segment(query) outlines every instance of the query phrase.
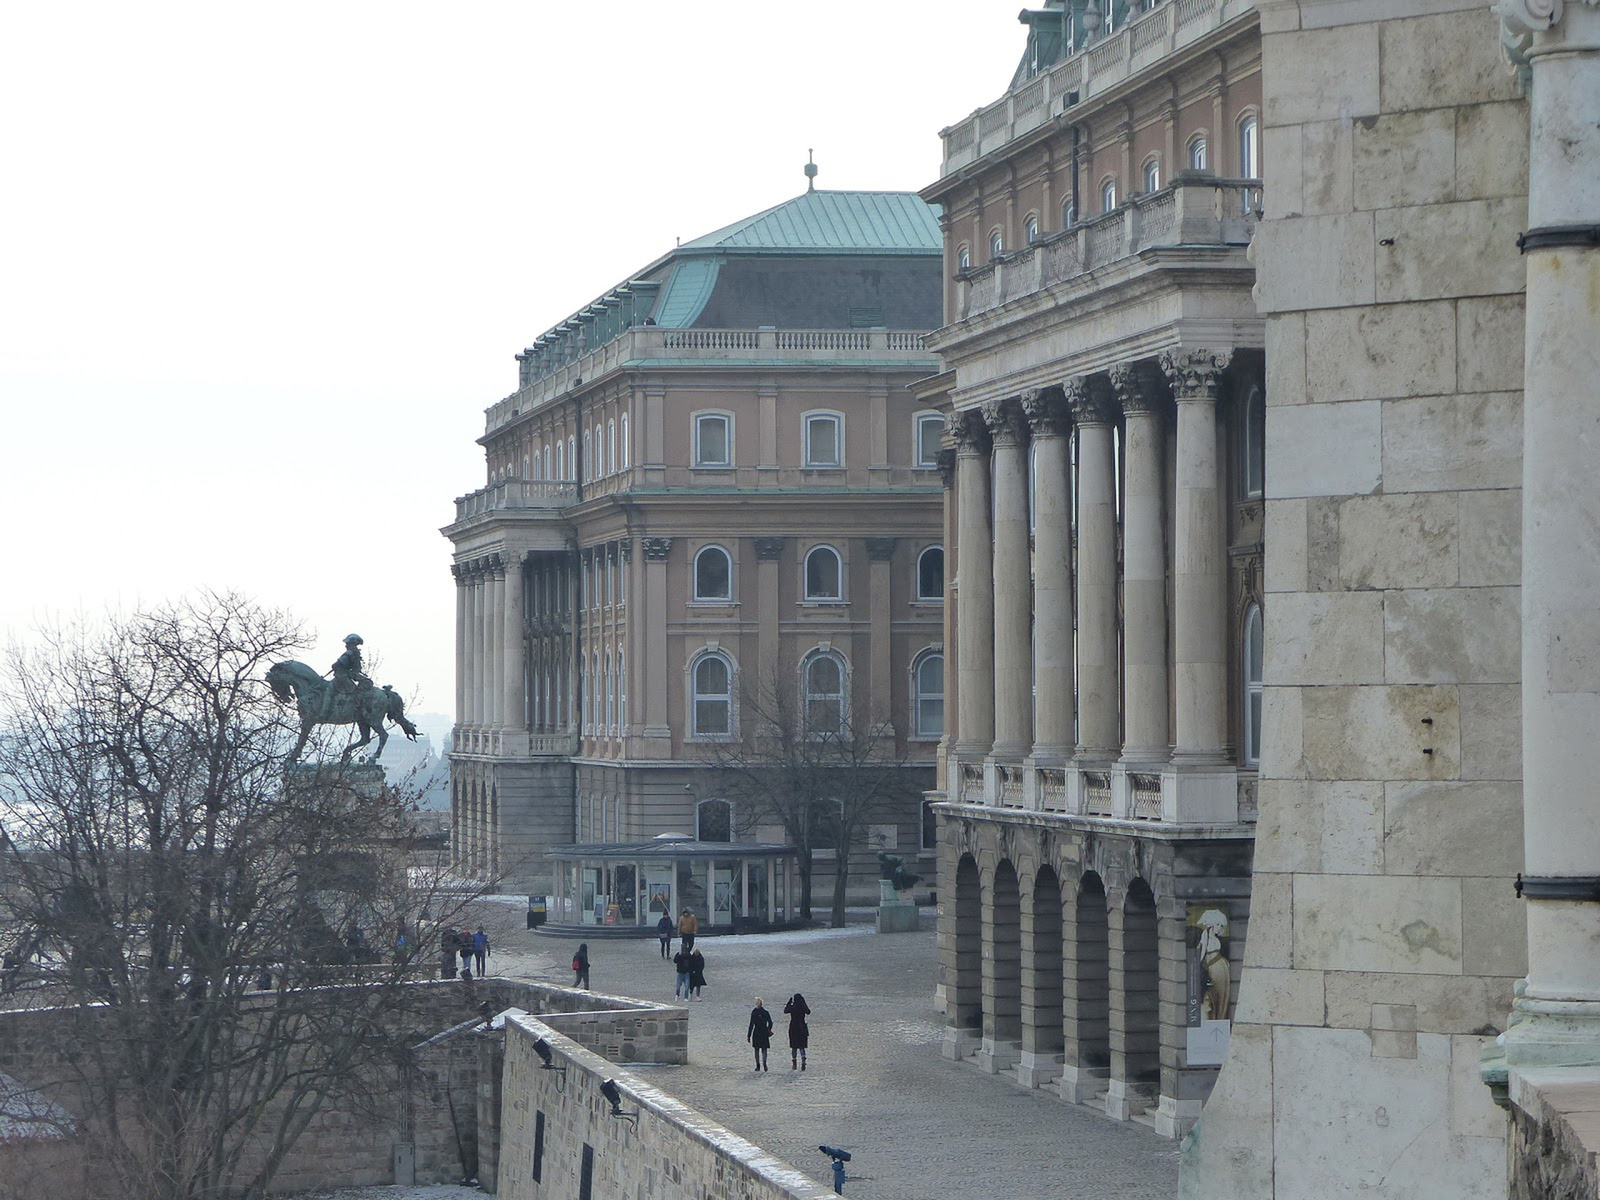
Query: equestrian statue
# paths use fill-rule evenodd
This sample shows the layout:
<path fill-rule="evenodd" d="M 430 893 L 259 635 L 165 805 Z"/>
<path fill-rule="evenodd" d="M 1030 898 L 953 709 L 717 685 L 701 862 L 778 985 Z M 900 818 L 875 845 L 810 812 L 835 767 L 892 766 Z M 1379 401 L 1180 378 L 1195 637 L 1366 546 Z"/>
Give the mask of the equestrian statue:
<path fill-rule="evenodd" d="M 398 725 L 410 740 L 417 740 L 418 730 L 405 716 L 402 698 L 388 684 L 378 688 L 364 672 L 360 648 L 364 639 L 353 633 L 345 638 L 345 650 L 331 667 L 332 680 L 325 680 L 310 665 L 292 660 L 275 663 L 266 673 L 266 681 L 279 701 L 297 703 L 301 727 L 300 738 L 288 760 L 297 761 L 314 727 L 319 724 L 356 725 L 361 737 L 344 750 L 340 762 L 348 762 L 354 752 L 369 744 L 375 733 L 379 744 L 370 761 L 377 763 L 389 737 L 383 724 L 386 719 Z"/>

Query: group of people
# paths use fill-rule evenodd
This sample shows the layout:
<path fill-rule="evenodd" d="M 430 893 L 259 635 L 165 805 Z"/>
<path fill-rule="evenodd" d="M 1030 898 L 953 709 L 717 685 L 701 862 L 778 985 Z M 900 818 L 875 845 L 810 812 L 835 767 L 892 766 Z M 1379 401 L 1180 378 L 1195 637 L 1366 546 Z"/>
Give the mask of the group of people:
<path fill-rule="evenodd" d="M 806 1059 L 809 1040 L 809 1029 L 806 1019 L 811 1011 L 802 994 L 797 992 L 785 1003 L 783 1012 L 789 1016 L 788 1036 L 791 1053 L 791 1069 L 806 1070 Z M 754 1071 L 768 1071 L 768 1053 L 774 1028 L 773 1016 L 765 1009 L 763 999 L 757 996 L 747 1029 L 747 1042 L 753 1047 L 755 1059 Z"/>
<path fill-rule="evenodd" d="M 441 977 L 450 978 L 456 974 L 455 961 L 458 955 L 461 964 L 459 974 L 462 979 L 471 979 L 475 975 L 480 978 L 485 974 L 488 957 L 493 953 L 490 940 L 481 924 L 475 932 L 467 929 L 458 930 L 447 928 L 441 932 L 440 950 L 441 954 L 440 965 Z"/>

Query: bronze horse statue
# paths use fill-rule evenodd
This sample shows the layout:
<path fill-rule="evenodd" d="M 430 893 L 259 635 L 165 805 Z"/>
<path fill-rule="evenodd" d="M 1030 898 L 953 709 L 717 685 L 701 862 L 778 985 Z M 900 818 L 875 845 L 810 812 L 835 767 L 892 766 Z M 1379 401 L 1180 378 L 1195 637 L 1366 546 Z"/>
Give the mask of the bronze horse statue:
<path fill-rule="evenodd" d="M 405 716 L 402 698 L 389 687 L 362 687 L 353 692 L 332 693 L 333 685 L 306 663 L 291 660 L 276 663 L 267 671 L 265 679 L 279 701 L 297 703 L 301 727 L 299 740 L 290 756 L 290 762 L 297 761 L 315 725 L 322 724 L 356 724 L 361 737 L 344 750 L 340 762 L 347 762 L 355 751 L 369 744 L 376 733 L 379 744 L 370 761 L 377 762 L 389 737 L 383 725 L 385 718 L 398 725 L 410 740 L 416 740 L 419 731 Z"/>

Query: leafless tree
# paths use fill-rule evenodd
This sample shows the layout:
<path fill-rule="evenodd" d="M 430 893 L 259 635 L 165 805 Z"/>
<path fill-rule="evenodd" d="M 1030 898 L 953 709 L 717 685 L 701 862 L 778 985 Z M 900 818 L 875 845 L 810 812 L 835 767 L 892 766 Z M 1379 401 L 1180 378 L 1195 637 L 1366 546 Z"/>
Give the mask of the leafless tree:
<path fill-rule="evenodd" d="M 798 853 L 801 917 L 811 919 L 813 855 L 831 849 L 835 853 L 830 924 L 844 926 L 851 846 L 864 844 L 868 825 L 891 815 L 920 790 L 905 748 L 882 716 L 837 700 L 808 697 L 800 679 L 777 674 L 741 692 L 737 737 L 701 743 L 706 766 L 703 793 L 732 802 L 742 829 L 778 824 Z"/>
<path fill-rule="evenodd" d="M 413 805 L 370 773 L 306 765 L 285 771 L 297 724 L 262 681 L 268 667 L 305 644 L 296 622 L 233 595 L 211 595 L 99 625 L 58 630 L 30 649 L 10 651 L 0 682 L 0 947 L 14 953 L 13 1003 L 54 1004 L 70 1032 L 54 1050 L 55 1079 L 26 1081 L 62 1098 L 108 1195 L 164 1200 L 262 1195 L 307 1126 L 333 1105 L 358 1108 L 376 1102 L 370 1090 L 405 1058 L 407 1009 L 425 957 L 419 918 L 447 919 L 465 901 L 436 869 L 418 865 Z"/>

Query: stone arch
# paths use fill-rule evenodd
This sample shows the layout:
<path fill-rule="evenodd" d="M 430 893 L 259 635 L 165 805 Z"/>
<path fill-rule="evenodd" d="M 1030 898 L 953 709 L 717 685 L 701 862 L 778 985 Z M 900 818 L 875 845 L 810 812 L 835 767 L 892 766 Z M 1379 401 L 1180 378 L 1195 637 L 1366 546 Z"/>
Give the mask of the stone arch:
<path fill-rule="evenodd" d="M 1008 1070 L 1019 1058 L 1021 1037 L 1021 898 L 1017 872 L 1010 858 L 1002 858 L 995 868 L 984 911 L 983 941 L 989 950 L 983 961 L 983 1065 L 990 1071 Z"/>
<path fill-rule="evenodd" d="M 1019 1079 L 1030 1086 L 1037 1086 L 1057 1075 L 1064 1048 L 1063 993 L 1063 901 L 1059 877 L 1051 867 L 1044 866 L 1034 875 L 1023 912 L 1021 978 L 1022 1061 L 1019 1066 Z"/>
<path fill-rule="evenodd" d="M 1159 1011 L 1160 959 L 1155 896 L 1144 878 L 1130 880 L 1120 911 L 1119 929 L 1113 929 L 1111 996 L 1112 1095 L 1107 1111 L 1124 1119 L 1154 1105 L 1160 1082 L 1160 1040 Z"/>
<path fill-rule="evenodd" d="M 981 877 L 976 859 L 970 852 L 962 855 L 957 866 L 953 898 L 952 943 L 946 1003 L 946 1050 L 949 1057 L 963 1058 L 974 1048 L 983 1026 L 983 959 Z"/>
<path fill-rule="evenodd" d="M 1073 918 L 1067 931 L 1066 982 L 1064 1001 L 1065 1058 L 1068 1067 L 1061 1091 L 1065 1098 L 1084 1103 L 1103 1093 L 1110 1066 L 1108 1007 L 1109 987 L 1109 924 L 1105 882 L 1097 872 L 1090 870 L 1081 876 L 1073 905 Z"/>

